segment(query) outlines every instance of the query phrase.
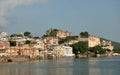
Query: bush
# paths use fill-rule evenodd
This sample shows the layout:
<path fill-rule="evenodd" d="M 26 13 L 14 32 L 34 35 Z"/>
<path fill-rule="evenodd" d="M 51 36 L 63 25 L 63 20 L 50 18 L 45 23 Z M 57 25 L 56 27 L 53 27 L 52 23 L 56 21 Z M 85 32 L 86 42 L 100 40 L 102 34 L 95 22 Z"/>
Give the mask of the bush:
<path fill-rule="evenodd" d="M 97 46 L 90 48 L 90 50 L 88 51 L 94 52 L 96 54 L 105 54 L 106 52 L 106 50 L 102 48 L 102 47 L 98 45 L 99 46 Z"/>
<path fill-rule="evenodd" d="M 26 40 L 25 44 L 30 44 L 32 42 L 30 40 Z"/>
<path fill-rule="evenodd" d="M 114 49 L 114 51 L 113 49 L 114 53 L 120 53 L 120 49 Z"/>
<path fill-rule="evenodd" d="M 77 36 L 69 36 L 63 39 L 60 39 L 59 41 L 59 45 L 60 44 L 67 42 L 71 40 L 75 40 Z"/>
<path fill-rule="evenodd" d="M 78 54 L 79 52 L 83 54 L 87 52 L 88 50 L 88 42 L 80 42 L 76 43 L 70 46 L 73 47 L 73 53 Z"/>
<path fill-rule="evenodd" d="M 11 47 L 12 46 L 16 46 L 16 41 L 9 41 Z"/>
<path fill-rule="evenodd" d="M 90 35 L 89 34 L 86 30 L 85 32 L 81 32 L 79 35 L 82 37 L 86 38 Z"/>

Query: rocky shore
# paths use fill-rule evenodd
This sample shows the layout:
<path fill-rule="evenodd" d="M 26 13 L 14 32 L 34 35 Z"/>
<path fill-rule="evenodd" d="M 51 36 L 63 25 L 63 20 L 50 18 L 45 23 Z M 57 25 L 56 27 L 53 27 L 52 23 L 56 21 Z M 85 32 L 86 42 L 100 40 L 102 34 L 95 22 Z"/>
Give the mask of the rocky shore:
<path fill-rule="evenodd" d="M 53 56 L 46 55 L 48 56 L 42 56 L 44 57 L 38 56 L 34 57 L 26 56 L 0 56 L 0 64 L 9 63 L 22 63 L 31 62 L 43 60 L 49 60 L 50 59 L 55 60 L 61 57 Z"/>
<path fill-rule="evenodd" d="M 22 63 L 31 62 L 43 60 L 50 60 L 48 59 L 56 60 L 57 58 L 57 60 L 62 57 L 57 57 L 53 56 L 55 57 L 51 56 L 46 56 L 42 57 L 38 56 L 34 57 L 26 56 L 0 56 L 0 64 L 9 63 Z M 96 54 L 92 53 L 90 54 L 76 54 L 74 58 L 85 58 L 98 57 L 105 57 L 109 55 L 103 54 Z M 114 55 L 113 54 L 113 56 L 114 56 Z"/>
<path fill-rule="evenodd" d="M 0 59 L 0 63 L 20 63 L 29 62 L 36 61 L 40 60 L 40 57 L 31 58 L 28 56 L 1 56 Z"/>

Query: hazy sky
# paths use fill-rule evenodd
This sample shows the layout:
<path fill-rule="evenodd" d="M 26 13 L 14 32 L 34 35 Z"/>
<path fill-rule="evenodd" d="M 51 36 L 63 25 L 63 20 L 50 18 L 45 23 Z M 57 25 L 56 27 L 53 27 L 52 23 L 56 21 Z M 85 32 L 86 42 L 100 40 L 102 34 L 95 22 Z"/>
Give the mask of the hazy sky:
<path fill-rule="evenodd" d="M 70 31 L 73 35 L 77 35 L 81 32 L 83 31 L 87 31 L 92 35 L 94 35 L 102 37 L 115 41 L 120 42 L 120 0 L 0 0 L 0 31 L 5 31 L 9 33 L 9 34 L 14 33 L 18 33 L 26 31 L 28 31 L 32 32 L 33 35 L 42 35 L 44 34 L 46 29 L 51 28 L 56 28 Z"/>

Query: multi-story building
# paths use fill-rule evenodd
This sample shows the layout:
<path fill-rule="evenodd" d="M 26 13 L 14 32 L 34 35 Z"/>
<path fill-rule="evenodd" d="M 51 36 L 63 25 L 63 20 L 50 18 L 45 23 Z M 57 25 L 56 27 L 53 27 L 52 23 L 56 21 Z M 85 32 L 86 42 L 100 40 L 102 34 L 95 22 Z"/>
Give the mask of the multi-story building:
<path fill-rule="evenodd" d="M 38 55 L 39 53 L 39 52 L 36 48 L 32 47 L 9 47 L 6 51 L 6 55 L 9 56 L 19 56 L 17 55 L 22 56 L 32 56 L 33 57 Z"/>
<path fill-rule="evenodd" d="M 57 45 L 52 47 L 53 53 L 57 56 L 64 56 L 64 51 L 62 47 L 63 46 Z"/>
<path fill-rule="evenodd" d="M 9 42 L 7 41 L 0 41 L 0 50 L 8 49 L 6 48 L 9 47 Z"/>
<path fill-rule="evenodd" d="M 7 32 L 1 32 L 0 35 L 0 37 L 4 37 L 8 36 Z"/>
<path fill-rule="evenodd" d="M 63 56 L 74 56 L 73 52 L 73 48 L 68 46 L 62 46 L 64 54 Z"/>
<path fill-rule="evenodd" d="M 94 47 L 98 45 L 100 45 L 100 38 L 95 36 L 89 36 L 88 41 L 88 47 Z"/>
<path fill-rule="evenodd" d="M 68 46 L 58 45 L 54 46 L 51 46 L 51 49 L 50 49 L 54 55 L 59 56 L 74 56 L 73 52 L 73 48 Z"/>
<path fill-rule="evenodd" d="M 58 38 L 56 37 L 47 37 L 43 39 L 45 44 L 50 45 L 58 45 Z"/>
<path fill-rule="evenodd" d="M 7 41 L 8 40 L 8 36 L 7 38 L 8 35 L 7 32 L 1 32 L 0 35 L 0 41 Z"/>
<path fill-rule="evenodd" d="M 105 49 L 113 50 L 114 48 L 112 45 L 111 41 L 107 41 L 103 40 L 101 43 L 102 48 Z"/>
<path fill-rule="evenodd" d="M 35 40 L 36 44 L 35 43 L 33 47 L 38 48 L 36 49 L 44 50 L 45 48 L 45 44 L 43 40 L 41 39 L 37 39 Z"/>

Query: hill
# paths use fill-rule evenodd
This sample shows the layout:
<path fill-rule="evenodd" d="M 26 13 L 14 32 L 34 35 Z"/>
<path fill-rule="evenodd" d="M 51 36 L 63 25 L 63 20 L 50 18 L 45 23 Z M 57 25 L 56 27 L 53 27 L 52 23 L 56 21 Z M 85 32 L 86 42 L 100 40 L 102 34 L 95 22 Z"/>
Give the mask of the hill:
<path fill-rule="evenodd" d="M 120 49 L 120 43 L 116 42 L 110 40 L 112 44 L 114 47 L 114 49 Z M 100 38 L 101 42 L 103 40 L 108 41 L 108 39 Z"/>

